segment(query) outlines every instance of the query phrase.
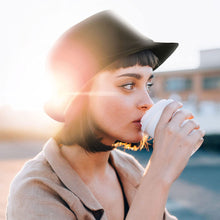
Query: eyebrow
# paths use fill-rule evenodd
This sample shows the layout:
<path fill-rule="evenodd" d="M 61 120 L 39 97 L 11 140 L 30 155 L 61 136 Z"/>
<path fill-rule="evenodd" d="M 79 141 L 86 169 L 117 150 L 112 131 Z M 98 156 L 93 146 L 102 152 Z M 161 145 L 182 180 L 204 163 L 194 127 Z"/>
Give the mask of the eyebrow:
<path fill-rule="evenodd" d="M 139 74 L 135 73 L 124 73 L 126 74 L 122 74 L 116 77 L 119 77 L 117 78 L 124 77 L 133 77 L 137 79 L 141 79 L 143 76 Z M 153 78 L 154 76 L 152 73 L 148 79 L 149 80 Z"/>

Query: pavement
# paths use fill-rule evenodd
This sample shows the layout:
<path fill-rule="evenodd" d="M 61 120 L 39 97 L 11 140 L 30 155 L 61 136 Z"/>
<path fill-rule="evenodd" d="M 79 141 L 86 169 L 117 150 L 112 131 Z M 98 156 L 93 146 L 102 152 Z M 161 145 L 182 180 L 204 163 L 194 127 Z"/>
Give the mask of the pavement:
<path fill-rule="evenodd" d="M 179 177 L 172 186 L 170 192 L 167 204 L 168 210 L 180 220 L 220 220 L 220 153 L 204 151 L 200 150 L 192 156 L 187 166 Z M 0 193 L 0 220 L 4 220 L 7 201 L 7 197 L 9 190 L 10 182 L 26 161 L 36 155 L 41 149 L 46 140 L 36 141 L 31 140 L 29 141 L 0 141 Z M 149 159 L 151 153 L 144 150 L 140 151 L 134 152 L 129 152 L 137 158 L 144 167 Z"/>

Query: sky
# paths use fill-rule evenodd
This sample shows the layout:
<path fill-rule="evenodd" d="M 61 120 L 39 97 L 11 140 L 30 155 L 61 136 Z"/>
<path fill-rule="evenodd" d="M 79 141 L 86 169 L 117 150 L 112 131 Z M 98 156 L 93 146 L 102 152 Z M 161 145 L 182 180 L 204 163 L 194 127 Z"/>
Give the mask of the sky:
<path fill-rule="evenodd" d="M 50 95 L 51 88 L 48 83 L 48 79 L 45 69 L 45 61 L 49 50 L 58 37 L 70 27 L 93 14 L 103 10 L 110 9 L 114 11 L 139 31 L 155 41 L 170 42 L 178 42 L 179 46 L 175 53 L 157 70 L 164 71 L 194 68 L 198 67 L 199 63 L 199 51 L 209 49 L 220 48 L 220 31 L 219 27 L 220 15 L 220 0 L 154 0 L 104 0 L 18 0 L 9 0 L 5 1 L 1 0 L 0 5 L 0 25 L 1 29 L 0 42 L 0 107 L 6 105 L 10 106 L 15 109 L 42 109 L 44 103 Z"/>

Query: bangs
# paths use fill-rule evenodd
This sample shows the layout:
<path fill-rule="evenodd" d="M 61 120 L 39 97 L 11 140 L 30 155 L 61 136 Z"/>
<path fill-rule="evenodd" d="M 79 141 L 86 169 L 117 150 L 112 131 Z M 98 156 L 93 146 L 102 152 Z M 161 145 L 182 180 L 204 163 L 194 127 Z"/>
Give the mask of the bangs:
<path fill-rule="evenodd" d="M 115 70 L 121 68 L 125 68 L 137 65 L 144 66 L 150 66 L 153 70 L 158 64 L 159 60 L 155 54 L 151 51 L 149 50 L 145 50 L 127 56 L 117 60 L 105 68 L 105 70 Z"/>

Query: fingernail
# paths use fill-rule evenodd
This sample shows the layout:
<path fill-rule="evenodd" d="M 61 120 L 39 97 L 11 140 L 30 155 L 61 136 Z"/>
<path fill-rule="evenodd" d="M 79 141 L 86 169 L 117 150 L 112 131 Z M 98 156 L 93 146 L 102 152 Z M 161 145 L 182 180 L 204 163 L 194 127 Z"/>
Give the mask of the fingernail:
<path fill-rule="evenodd" d="M 195 117 L 192 115 L 187 118 L 189 119 L 193 119 Z"/>
<path fill-rule="evenodd" d="M 198 123 L 195 128 L 195 129 L 199 129 L 200 127 L 200 125 Z"/>
<path fill-rule="evenodd" d="M 179 102 L 178 101 L 179 106 L 183 106 L 183 103 Z"/>

